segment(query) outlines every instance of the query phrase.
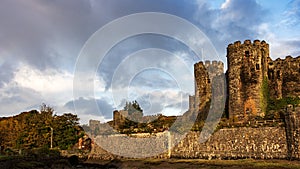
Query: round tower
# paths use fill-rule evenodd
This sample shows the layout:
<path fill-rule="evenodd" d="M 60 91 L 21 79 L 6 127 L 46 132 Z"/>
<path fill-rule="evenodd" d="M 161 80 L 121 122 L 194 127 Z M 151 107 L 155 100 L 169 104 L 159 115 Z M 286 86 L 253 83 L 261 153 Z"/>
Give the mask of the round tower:
<path fill-rule="evenodd" d="M 227 48 L 227 56 L 228 70 L 227 74 L 228 82 L 228 108 L 229 118 L 233 118 L 237 121 L 245 121 L 251 117 L 260 116 L 264 116 L 266 107 L 265 99 L 263 95 L 263 87 L 264 83 L 267 83 L 267 72 L 269 56 L 269 45 L 264 41 L 255 40 L 253 43 L 249 40 L 245 40 L 242 44 L 239 40 L 233 44 L 230 44 Z"/>
<path fill-rule="evenodd" d="M 196 63 L 194 66 L 195 86 L 195 110 L 198 114 L 199 112 L 197 119 L 200 120 L 205 120 L 208 114 L 207 105 L 209 105 L 211 96 L 211 81 L 209 77 L 208 69 L 206 69 L 210 67 L 210 62 L 208 61 L 204 62 L 206 63 L 200 62 Z"/>

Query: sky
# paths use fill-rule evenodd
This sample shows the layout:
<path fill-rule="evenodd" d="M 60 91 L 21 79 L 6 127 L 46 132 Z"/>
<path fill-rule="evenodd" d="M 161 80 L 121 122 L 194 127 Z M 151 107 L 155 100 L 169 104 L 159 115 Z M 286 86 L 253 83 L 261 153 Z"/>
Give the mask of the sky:
<path fill-rule="evenodd" d="M 243 41 L 247 39 L 253 40 L 257 39 L 264 40 L 270 44 L 270 55 L 272 59 L 283 58 L 288 55 L 300 56 L 300 0 L 290 0 L 286 1 L 278 0 L 178 0 L 62 0 L 1 0 L 0 6 L 0 116 L 12 116 L 21 112 L 37 108 L 43 103 L 52 106 L 58 114 L 69 112 L 77 114 L 82 124 L 87 123 L 89 119 L 96 119 L 102 122 L 111 120 L 113 110 L 122 108 L 126 100 L 138 100 L 144 110 L 144 114 L 149 115 L 160 113 L 167 115 L 181 115 L 188 107 L 188 96 L 194 94 L 193 69 L 193 64 L 199 61 L 216 59 L 225 62 L 226 69 L 226 46 L 238 40 Z M 205 35 L 205 40 L 210 41 L 216 52 L 215 56 L 199 56 L 190 48 L 189 44 L 203 44 L 190 30 L 180 26 L 176 27 L 176 31 L 181 32 L 188 37 L 188 44 L 181 42 L 176 38 L 147 33 L 129 37 L 114 45 L 101 60 L 96 60 L 84 58 L 84 50 L 90 40 L 104 27 L 123 17 L 144 12 L 157 12 L 167 14 L 181 18 L 194 25 Z M 97 65 L 97 70 L 88 75 L 84 74 L 75 74 L 81 64 L 88 68 L 93 65 Z M 116 31 L 105 36 L 97 45 L 104 46 L 112 39 L 117 38 L 121 32 Z M 115 30 L 127 31 L 128 26 L 132 29 L 138 25 L 125 25 Z M 146 24 L 156 23 L 152 20 L 144 20 Z M 161 29 L 160 24 L 156 24 L 157 30 Z"/>

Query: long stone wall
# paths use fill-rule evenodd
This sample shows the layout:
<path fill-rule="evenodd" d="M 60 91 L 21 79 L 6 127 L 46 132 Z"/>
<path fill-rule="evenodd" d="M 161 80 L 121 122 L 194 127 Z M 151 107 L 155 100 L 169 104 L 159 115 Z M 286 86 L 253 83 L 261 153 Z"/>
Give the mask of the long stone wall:
<path fill-rule="evenodd" d="M 203 143 L 199 140 L 200 132 L 191 132 L 186 135 L 167 131 L 159 133 L 151 134 L 147 133 L 133 134 L 129 136 L 123 134 L 107 135 L 99 135 L 92 139 L 95 143 L 89 157 L 108 160 L 116 158 L 145 158 L 149 157 L 154 158 L 177 158 L 222 159 L 239 159 L 243 158 L 266 159 L 300 159 L 300 106 L 295 106 L 289 105 L 284 113 L 285 117 L 285 127 L 260 127 L 254 128 L 250 127 L 230 128 L 224 128 L 217 131 Z"/>
<path fill-rule="evenodd" d="M 213 134 L 205 143 L 199 143 L 199 132 L 193 132 L 187 135 L 187 137 L 176 146 L 173 148 L 171 157 L 182 158 L 202 158 L 209 159 L 213 158 L 222 159 L 252 158 L 259 159 L 282 159 L 287 157 L 287 151 L 286 136 L 285 129 L 280 127 L 264 127 L 260 128 L 238 128 L 222 129 Z"/>
<path fill-rule="evenodd" d="M 202 143 L 199 142 L 199 132 L 191 132 L 183 139 L 179 137 L 183 136 L 167 133 L 169 132 L 159 133 L 151 136 L 147 134 L 135 134 L 132 138 L 125 135 L 97 136 L 94 140 L 96 144 L 102 145 L 106 151 L 96 145 L 90 155 L 90 158 L 106 159 L 119 158 L 139 158 L 143 157 L 162 158 L 181 158 L 226 159 L 253 158 L 256 159 L 286 159 L 288 150 L 287 148 L 285 127 L 279 127 L 243 128 L 234 128 L 222 129 L 214 133 L 206 142 Z M 175 142 L 179 143 L 174 146 Z"/>
<path fill-rule="evenodd" d="M 170 143 L 169 142 L 169 136 L 168 132 L 160 132 L 162 133 L 151 134 L 147 133 L 133 134 L 129 136 L 124 134 L 106 135 L 99 135 L 94 138 L 94 142 L 93 149 L 88 158 L 95 158 L 100 159 L 109 160 L 113 158 L 145 158 L 149 157 L 154 158 L 168 158 L 169 156 L 168 151 Z"/>

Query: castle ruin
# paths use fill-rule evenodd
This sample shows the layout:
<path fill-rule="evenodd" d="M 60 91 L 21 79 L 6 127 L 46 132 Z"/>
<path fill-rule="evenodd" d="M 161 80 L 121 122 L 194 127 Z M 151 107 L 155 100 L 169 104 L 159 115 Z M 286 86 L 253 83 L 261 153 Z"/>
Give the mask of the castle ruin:
<path fill-rule="evenodd" d="M 224 74 L 224 66 L 222 62 L 218 61 L 207 61 L 194 64 L 195 90 L 195 96 L 189 96 L 189 109 L 183 116 L 201 121 L 206 120 L 211 108 L 215 110 L 211 113 L 222 111 L 227 120 L 228 126 L 224 125 L 219 128 L 214 133 L 206 142 L 198 142 L 201 135 L 199 131 L 192 131 L 187 134 L 186 138 L 180 141 L 177 145 L 171 146 L 176 139 L 180 138 L 175 132 L 163 131 L 159 133 L 155 133 L 165 140 L 162 142 L 148 142 L 136 144 L 142 148 L 144 144 L 150 144 L 156 147 L 166 146 L 165 141 L 168 141 L 168 153 L 158 154 L 153 158 L 199 158 L 210 159 L 214 158 L 223 159 L 236 159 L 243 158 L 266 159 L 300 159 L 300 109 L 300 105 L 288 105 L 288 107 L 280 112 L 283 117 L 277 120 L 273 119 L 266 120 L 265 116 L 269 113 L 267 109 L 270 99 L 277 100 L 284 99 L 290 97 L 300 99 L 300 56 L 295 58 L 288 56 L 284 59 L 277 59 L 273 61 L 270 57 L 269 46 L 265 41 L 256 40 L 253 42 L 246 40 L 242 43 L 238 41 L 227 46 L 227 56 L 228 70 Z M 131 146 L 126 147 L 127 144 L 123 144 L 127 135 L 110 135 L 112 136 L 100 135 L 95 137 L 117 151 L 121 151 L 126 150 L 131 151 Z M 128 116 L 128 112 L 124 111 L 115 111 L 112 125 L 116 128 L 125 121 Z M 107 152 L 103 153 L 99 153 L 100 150 L 91 153 L 90 158 L 122 158 Z M 226 102 L 225 109 L 218 108 L 219 103 Z M 124 147 L 113 147 L 110 143 L 114 141 L 118 145 L 126 146 Z M 144 137 L 144 133 L 137 133 L 135 137 Z M 128 142 L 132 143 L 131 136 Z"/>
<path fill-rule="evenodd" d="M 300 97 L 300 56 L 293 58 L 289 55 L 284 59 L 276 59 L 274 62 L 269 55 L 269 44 L 264 41 L 255 40 L 253 43 L 249 40 L 245 40 L 243 44 L 239 41 L 232 44 L 229 44 L 227 48 L 227 57 L 228 69 L 226 73 L 227 106 L 225 110 L 227 117 L 233 119 L 237 122 L 244 122 L 256 117 L 263 117 L 266 115 L 268 102 L 269 99 L 281 99 L 287 97 Z M 215 61 L 211 62 L 207 61 L 205 63 L 201 62 L 194 64 L 195 88 L 195 96 L 190 96 L 189 101 L 189 110 L 198 113 L 198 120 L 205 120 L 207 116 L 209 107 L 212 99 L 212 92 L 216 91 L 212 88 L 212 84 L 216 83 L 216 79 L 220 79 L 224 74 L 223 63 Z"/>
<path fill-rule="evenodd" d="M 288 56 L 284 59 L 277 59 L 273 61 L 270 56 L 269 48 L 269 44 L 264 41 L 255 40 L 252 42 L 246 39 L 243 43 L 237 41 L 227 46 L 227 58 L 228 70 L 224 74 L 224 63 L 220 61 L 211 61 L 199 62 L 194 64 L 194 77 L 195 95 L 189 97 L 189 108 L 184 117 L 191 119 L 196 119 L 196 121 L 205 121 L 211 108 L 214 109 L 212 112 L 220 111 L 224 112 L 224 116 L 237 122 L 243 123 L 258 117 L 266 117 L 268 103 L 270 99 L 280 99 L 288 97 L 300 97 L 300 55 L 296 58 Z M 113 126 L 118 128 L 119 124 L 124 124 L 125 119 L 129 117 L 127 111 L 115 111 L 114 114 Z M 226 107 L 219 106 L 226 100 Z M 144 118 L 139 116 L 139 119 Z"/>
<path fill-rule="evenodd" d="M 264 41 L 255 40 L 253 43 L 249 40 L 245 40 L 243 44 L 239 41 L 229 45 L 227 49 L 227 58 L 228 68 L 227 72 L 228 90 L 228 111 L 229 117 L 235 118 L 239 121 L 251 117 L 259 116 L 264 117 L 266 114 L 266 110 L 269 98 L 280 99 L 286 97 L 300 97 L 300 57 L 294 58 L 287 56 L 286 59 L 276 59 L 274 62 L 269 55 L 269 45 Z"/>

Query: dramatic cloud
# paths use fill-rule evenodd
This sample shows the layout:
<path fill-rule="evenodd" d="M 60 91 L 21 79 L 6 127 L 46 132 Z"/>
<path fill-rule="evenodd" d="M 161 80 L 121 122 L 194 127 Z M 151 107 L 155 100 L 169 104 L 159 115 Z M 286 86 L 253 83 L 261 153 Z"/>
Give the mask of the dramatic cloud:
<path fill-rule="evenodd" d="M 129 101 L 131 101 L 136 100 L 140 105 L 143 110 L 145 116 L 146 115 L 154 115 L 162 113 L 162 114 L 169 115 L 182 115 L 188 108 L 188 99 L 189 93 L 185 93 L 180 91 L 181 90 L 156 90 L 150 91 L 140 90 L 139 88 L 135 88 L 133 94 L 129 97 Z M 120 104 L 118 106 L 119 109 L 122 109 L 125 105 L 125 101 L 127 100 L 121 100 Z"/>
<path fill-rule="evenodd" d="M 238 40 L 253 39 L 263 39 L 270 43 L 272 58 L 283 57 L 287 55 L 298 56 L 300 52 L 299 15 L 299 0 L 293 0 L 289 2 L 264 2 L 257 0 L 224 0 L 214 1 L 198 0 L 194 1 L 188 0 L 86 0 L 53 0 L 49 1 L 31 0 L 1 0 L 0 5 L 0 105 L 0 116 L 18 113 L 20 111 L 37 107 L 43 102 L 54 106 L 58 112 L 74 111 L 73 102 L 78 106 L 76 111 L 84 123 L 91 118 L 97 118 L 101 120 L 109 120 L 112 116 L 112 110 L 118 107 L 124 99 L 130 100 L 137 99 L 148 114 L 163 112 L 167 114 L 179 114 L 180 104 L 186 109 L 187 105 L 188 94 L 193 94 L 193 64 L 204 58 L 208 60 L 217 56 L 195 56 L 194 52 L 186 45 L 169 37 L 148 34 L 131 37 L 121 42 L 111 49 L 99 65 L 97 72 L 92 72 L 93 77 L 87 81 L 79 81 L 78 84 L 81 95 L 73 99 L 73 81 L 76 62 L 81 49 L 90 36 L 104 25 L 120 17 L 139 12 L 162 12 L 175 15 L 185 19 L 197 26 L 212 42 L 218 52 L 221 60 L 226 61 L 226 48 L 228 44 Z M 131 54 L 150 48 L 162 49 L 169 52 L 171 56 L 147 53 L 138 57 Z M 201 39 L 197 39 L 188 31 L 178 27 L 178 30 L 190 36 L 190 43 L 201 43 Z M 89 83 L 94 83 L 93 95 L 86 95 Z M 280 14 L 273 10 L 274 6 L 282 6 Z M 99 62 L 96 60 L 88 60 L 92 65 Z M 99 107 L 91 106 L 95 101 Z M 114 33 L 107 37 L 116 37 Z M 142 67 L 146 70 L 138 69 Z M 99 110 L 103 114 L 98 114 Z"/>
<path fill-rule="evenodd" d="M 41 94 L 29 88 L 27 88 L 19 87 L 16 83 L 12 82 L 5 85 L 0 88 L 0 97 L 1 103 L 0 101 L 1 112 L 1 116 L 10 116 L 10 115 L 19 113 L 20 111 L 24 111 L 29 110 L 33 108 L 38 108 L 39 105 L 43 102 Z"/>
<path fill-rule="evenodd" d="M 72 110 L 72 112 L 76 112 L 79 115 L 89 115 L 102 117 L 102 118 L 107 120 L 112 118 L 112 114 L 114 109 L 112 105 L 108 103 L 107 104 L 107 99 L 103 98 L 102 99 L 84 98 L 79 98 L 75 100 L 67 102 L 64 106 L 65 109 L 66 107 L 66 110 Z M 93 105 L 97 105 L 97 107 L 95 106 Z"/>
<path fill-rule="evenodd" d="M 246 1 L 242 0 L 227 0 L 217 9 L 212 9 L 207 1 L 199 0 L 197 2 L 198 8 L 194 15 L 196 21 L 212 41 L 219 53 L 222 58 L 226 55 L 226 48 L 228 44 L 233 42 L 237 40 L 254 39 L 261 38 L 258 31 L 259 26 L 265 22 L 267 18 L 267 11 L 254 0 L 250 0 Z"/>
<path fill-rule="evenodd" d="M 6 84 L 10 82 L 10 81 L 14 76 L 15 73 L 14 72 L 13 65 L 6 63 L 8 62 L 2 61 L 4 62 L 0 64 L 1 70 L 3 71 L 0 71 L 0 87 L 2 87 Z"/>

